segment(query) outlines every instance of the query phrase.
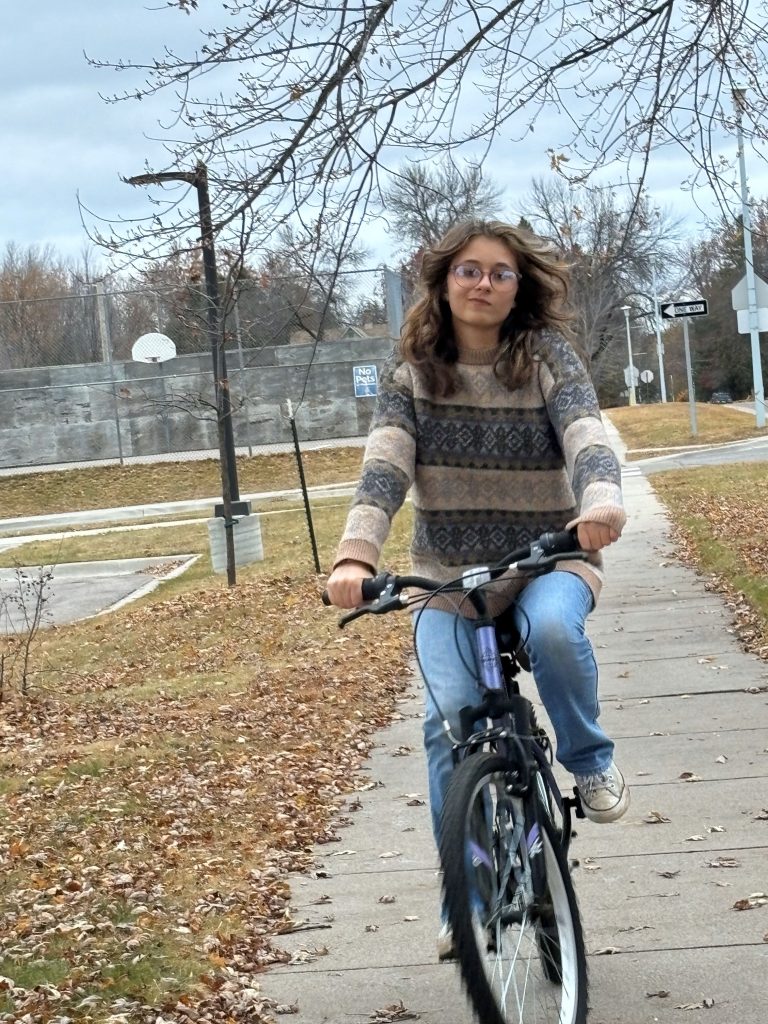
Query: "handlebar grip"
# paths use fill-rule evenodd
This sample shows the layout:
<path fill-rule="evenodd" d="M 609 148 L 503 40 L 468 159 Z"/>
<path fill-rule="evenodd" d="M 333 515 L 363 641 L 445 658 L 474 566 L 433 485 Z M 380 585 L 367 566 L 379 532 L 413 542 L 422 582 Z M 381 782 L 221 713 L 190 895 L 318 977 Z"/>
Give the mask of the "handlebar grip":
<path fill-rule="evenodd" d="M 369 577 L 362 579 L 361 584 L 362 596 L 364 602 L 371 602 L 376 600 L 380 595 L 382 587 L 375 579 Z M 326 589 L 321 594 L 322 603 L 326 606 L 331 606 L 332 602 Z"/>
<path fill-rule="evenodd" d="M 376 578 L 366 578 L 361 581 L 361 588 L 364 601 L 369 602 L 375 601 L 380 596 L 381 588 L 380 582 L 377 582 Z"/>
<path fill-rule="evenodd" d="M 580 549 L 575 529 L 556 532 L 551 532 L 543 534 L 540 539 L 542 549 L 547 555 L 577 551 Z"/>

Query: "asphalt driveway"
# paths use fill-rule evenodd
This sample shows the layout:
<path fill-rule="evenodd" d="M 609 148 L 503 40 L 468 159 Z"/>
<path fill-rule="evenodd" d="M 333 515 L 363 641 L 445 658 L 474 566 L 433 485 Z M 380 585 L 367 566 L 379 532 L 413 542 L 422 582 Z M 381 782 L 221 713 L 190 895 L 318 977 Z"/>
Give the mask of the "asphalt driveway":
<path fill-rule="evenodd" d="M 43 599 L 41 626 L 46 627 L 65 624 L 113 610 L 125 602 L 137 599 L 152 590 L 163 580 L 185 571 L 198 556 L 181 554 L 158 557 L 61 564 L 54 567 L 29 566 L 0 569 L 0 635 L 27 630 L 33 618 L 41 594 Z"/>

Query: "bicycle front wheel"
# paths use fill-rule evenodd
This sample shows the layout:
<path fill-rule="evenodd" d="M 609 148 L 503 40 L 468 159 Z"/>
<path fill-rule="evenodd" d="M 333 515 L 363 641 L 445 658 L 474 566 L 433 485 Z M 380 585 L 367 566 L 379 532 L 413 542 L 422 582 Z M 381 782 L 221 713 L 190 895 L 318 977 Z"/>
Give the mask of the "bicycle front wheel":
<path fill-rule="evenodd" d="M 580 918 L 567 863 L 546 812 L 542 808 L 537 825 L 526 824 L 523 801 L 508 791 L 509 765 L 500 755 L 483 753 L 469 756 L 454 770 L 444 804 L 440 846 L 445 901 L 463 981 L 477 1017 L 484 1024 L 582 1024 L 586 1021 L 587 1001 L 586 961 Z M 535 886 L 534 877 L 545 879 Z"/>

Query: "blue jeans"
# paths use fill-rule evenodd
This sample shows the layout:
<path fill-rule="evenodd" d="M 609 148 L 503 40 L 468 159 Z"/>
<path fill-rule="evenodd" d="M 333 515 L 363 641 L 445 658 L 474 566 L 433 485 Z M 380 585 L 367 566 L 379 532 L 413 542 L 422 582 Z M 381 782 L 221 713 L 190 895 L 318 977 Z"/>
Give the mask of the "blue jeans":
<path fill-rule="evenodd" d="M 537 689 L 554 728 L 557 760 L 571 773 L 588 774 L 606 769 L 612 761 L 614 745 L 598 724 L 599 708 L 597 692 L 598 675 L 592 646 L 585 632 L 585 621 L 594 604 L 590 589 L 578 575 L 565 571 L 554 571 L 530 581 L 516 602 L 515 619 L 528 655 Z M 435 702 L 457 737 L 460 731 L 459 709 L 481 702 L 472 622 L 451 613 L 427 607 L 415 614 L 415 643 L 420 663 L 433 693 L 427 689 L 424 730 L 433 831 L 437 842 L 445 789 L 452 769 L 452 745 Z"/>

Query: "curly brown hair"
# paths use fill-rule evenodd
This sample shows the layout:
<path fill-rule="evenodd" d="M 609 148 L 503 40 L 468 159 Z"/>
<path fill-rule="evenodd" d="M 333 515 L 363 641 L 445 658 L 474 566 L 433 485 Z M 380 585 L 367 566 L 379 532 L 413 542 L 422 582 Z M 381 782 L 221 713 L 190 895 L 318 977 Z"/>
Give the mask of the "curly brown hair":
<path fill-rule="evenodd" d="M 424 253 L 419 282 L 422 295 L 407 312 L 399 345 L 399 353 L 404 360 L 420 368 L 432 393 L 446 397 L 456 390 L 458 350 L 453 330 L 451 313 L 445 294 L 445 282 L 452 260 L 473 238 L 483 237 L 502 241 L 515 256 L 521 275 L 515 306 L 500 328 L 500 353 L 494 368 L 496 374 L 511 389 L 523 386 L 530 378 L 533 367 L 533 344 L 546 328 L 557 330 L 575 344 L 570 326 L 573 317 L 567 307 L 569 279 L 566 265 L 557 259 L 548 245 L 529 231 L 497 221 L 473 220 L 457 224 L 448 231 L 438 243 Z"/>

